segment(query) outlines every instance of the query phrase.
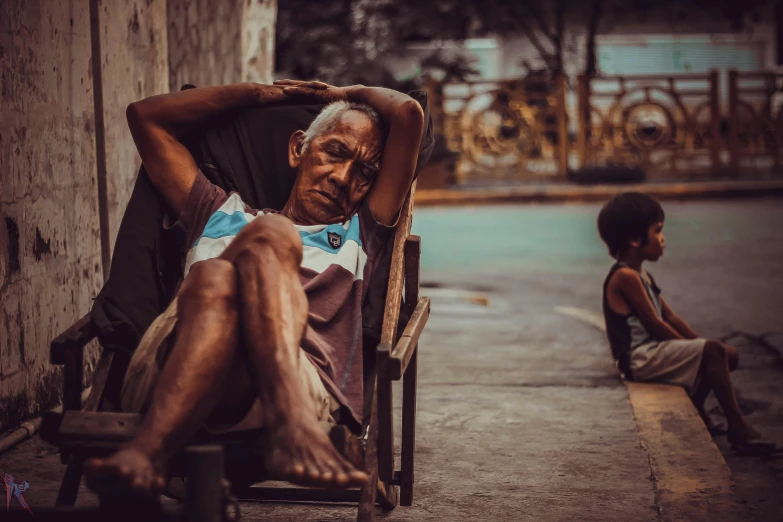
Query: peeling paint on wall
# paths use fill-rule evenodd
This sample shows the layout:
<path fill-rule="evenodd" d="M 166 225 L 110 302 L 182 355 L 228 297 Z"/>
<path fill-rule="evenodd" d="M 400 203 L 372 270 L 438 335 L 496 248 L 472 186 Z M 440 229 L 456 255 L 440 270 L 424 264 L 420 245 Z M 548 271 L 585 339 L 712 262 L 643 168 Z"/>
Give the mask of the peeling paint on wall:
<path fill-rule="evenodd" d="M 146 97 L 168 92 L 168 47 L 166 35 L 166 0 L 118 0 L 104 3 L 100 12 L 103 95 L 110 241 L 112 251 L 118 229 L 133 188 L 141 162 L 128 128 L 125 114 L 128 104 Z"/>
<path fill-rule="evenodd" d="M 93 112 L 92 82 L 82 82 L 90 73 L 90 52 L 88 1 L 42 2 L 0 1 L 0 202 L 0 426 L 5 427 L 58 403 L 62 377 L 59 370 L 49 365 L 48 342 L 90 309 L 91 299 L 100 288 L 101 274 L 91 271 L 85 274 L 82 267 L 100 263 L 94 140 L 92 132 Z"/>
<path fill-rule="evenodd" d="M 168 0 L 169 89 L 176 92 L 184 84 L 189 83 L 198 86 L 224 85 L 241 81 L 241 56 L 237 51 L 239 45 L 243 7 L 242 2 L 216 2 L 209 0 Z"/>
<path fill-rule="evenodd" d="M 259 0 L 255 2 L 248 2 L 243 20 L 242 44 L 243 62 L 242 81 L 272 84 L 274 69 L 274 30 L 277 14 L 277 2 L 273 0 Z"/>
<path fill-rule="evenodd" d="M 190 83 L 199 86 L 223 85 L 247 81 L 271 83 L 273 79 L 274 30 L 277 8 L 276 0 L 240 2 L 215 2 L 208 0 L 168 0 L 168 24 L 170 89 L 175 92 L 184 84 Z"/>

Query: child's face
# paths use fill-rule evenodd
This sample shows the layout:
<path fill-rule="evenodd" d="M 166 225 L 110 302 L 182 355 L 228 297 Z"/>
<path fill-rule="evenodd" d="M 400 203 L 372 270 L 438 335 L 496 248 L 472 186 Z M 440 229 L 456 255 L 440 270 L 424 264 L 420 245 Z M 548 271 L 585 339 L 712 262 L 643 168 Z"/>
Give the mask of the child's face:
<path fill-rule="evenodd" d="M 663 233 L 663 222 L 658 222 L 649 227 L 648 232 L 648 240 L 646 246 L 641 249 L 642 258 L 649 261 L 657 261 L 663 254 L 665 243 L 665 239 Z"/>

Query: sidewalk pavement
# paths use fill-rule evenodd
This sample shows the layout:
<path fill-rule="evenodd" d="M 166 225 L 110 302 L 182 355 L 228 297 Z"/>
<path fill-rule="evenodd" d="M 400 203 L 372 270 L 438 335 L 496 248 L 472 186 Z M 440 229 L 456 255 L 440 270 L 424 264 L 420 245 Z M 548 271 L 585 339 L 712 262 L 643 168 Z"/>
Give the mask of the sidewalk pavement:
<path fill-rule="evenodd" d="M 775 180 L 734 180 L 691 182 L 654 182 L 638 184 L 611 184 L 589 185 L 567 184 L 536 184 L 481 188 L 420 189 L 416 194 L 416 206 L 424 206 L 466 205 L 539 202 L 543 203 L 603 201 L 620 192 L 633 191 L 643 192 L 659 199 L 711 199 L 739 197 L 783 196 L 783 180 Z"/>
<path fill-rule="evenodd" d="M 520 289 L 531 285 L 510 284 L 499 275 L 480 278 L 488 284 L 476 298 L 425 287 L 422 294 L 433 296 L 432 317 L 420 343 L 415 505 L 378 515 L 380 520 L 515 521 L 611 521 L 708 520 L 704 518 L 682 517 L 711 499 L 732 502 L 723 489 L 700 491 L 697 505 L 683 497 L 690 510 L 673 513 L 661 500 L 660 479 L 651 467 L 653 445 L 642 444 L 626 388 L 616 375 L 601 332 L 555 310 L 553 304 Z M 1 469 L 31 483 L 27 499 L 32 507 L 52 505 L 64 467 L 45 444 L 35 437 L 0 457 Z M 356 506 L 241 503 L 242 520 L 350 520 L 356 517 Z M 650 421 L 670 432 L 681 428 L 664 415 Z M 95 504 L 95 498 L 83 488 L 77 505 Z M 694 484 L 669 480 L 665 487 L 692 489 Z M 726 469 L 722 460 L 715 463 L 722 480 Z M 740 520 L 732 516 L 709 516 L 709 520 Z M 460 281 L 440 281 L 456 288 Z M 394 391 L 398 407 L 401 388 Z M 691 447 L 686 458 L 694 459 Z"/>

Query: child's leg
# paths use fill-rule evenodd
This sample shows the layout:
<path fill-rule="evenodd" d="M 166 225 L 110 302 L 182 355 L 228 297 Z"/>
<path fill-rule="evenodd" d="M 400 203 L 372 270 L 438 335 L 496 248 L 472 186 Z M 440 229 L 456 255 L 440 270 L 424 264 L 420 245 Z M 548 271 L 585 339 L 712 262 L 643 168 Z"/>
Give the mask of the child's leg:
<path fill-rule="evenodd" d="M 715 341 L 708 341 L 704 347 L 701 370 L 704 380 L 708 381 L 708 385 L 714 392 L 728 422 L 728 437 L 731 442 L 740 443 L 753 439 L 760 438 L 760 434 L 748 425 L 742 415 L 729 377 L 730 365 L 729 347 Z M 701 386 L 697 393 L 703 392 Z"/>
<path fill-rule="evenodd" d="M 699 414 L 709 431 L 714 434 L 721 434 L 726 433 L 724 429 L 714 425 L 704 408 L 705 402 L 709 394 L 712 390 L 710 380 L 702 375 L 701 381 L 695 392 L 691 397 L 691 399 Z M 729 370 L 734 371 L 738 367 L 739 357 L 737 349 L 733 346 L 723 345 L 726 350 L 728 360 Z M 703 375 L 703 364 L 700 371 Z"/>
<path fill-rule="evenodd" d="M 732 346 L 723 344 L 724 348 L 726 349 L 728 358 L 729 370 L 732 371 L 736 370 L 738 366 L 739 360 L 738 350 Z"/>
<path fill-rule="evenodd" d="M 704 408 L 706 399 L 712 389 L 710 380 L 704 374 L 704 363 L 702 360 L 702 365 L 700 369 L 702 376 L 701 381 L 695 392 L 691 397 L 691 399 L 696 409 L 709 431 L 713 432 L 715 428 L 712 423 Z"/>

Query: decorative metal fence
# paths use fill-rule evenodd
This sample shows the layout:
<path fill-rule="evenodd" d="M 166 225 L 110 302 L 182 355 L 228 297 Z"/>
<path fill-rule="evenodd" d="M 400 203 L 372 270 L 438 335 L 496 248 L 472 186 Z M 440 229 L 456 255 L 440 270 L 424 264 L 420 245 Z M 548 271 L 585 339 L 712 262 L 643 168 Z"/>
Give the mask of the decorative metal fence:
<path fill-rule="evenodd" d="M 730 156 L 730 170 L 737 175 L 741 174 L 759 176 L 780 174 L 783 151 L 783 74 L 769 72 L 749 73 L 729 71 L 729 122 L 728 145 Z"/>
<path fill-rule="evenodd" d="M 448 147 L 459 154 L 455 170 L 457 183 L 465 183 L 474 180 L 495 180 L 549 177 L 564 177 L 566 173 L 568 136 L 565 103 L 565 77 L 553 80 L 537 80 L 477 81 L 458 84 L 429 84 L 429 90 L 432 101 L 434 122 L 444 136 Z"/>
<path fill-rule="evenodd" d="M 783 74 L 729 72 L 726 87 L 722 89 L 721 76 L 714 71 L 708 74 L 617 76 L 587 79 L 579 76 L 570 92 L 567 78 L 478 81 L 455 84 L 431 82 L 428 86 L 435 124 L 449 149 L 459 154 L 454 173 L 456 184 L 491 182 L 502 180 L 535 180 L 566 181 L 570 170 L 588 166 L 620 165 L 644 168 L 649 179 L 709 179 L 725 177 L 759 177 L 783 174 Z"/>
<path fill-rule="evenodd" d="M 580 113 L 577 146 L 580 165 L 636 165 L 659 178 L 707 177 L 721 169 L 720 151 L 723 145 L 720 135 L 719 82 L 717 71 L 707 75 L 690 74 L 661 76 L 605 77 L 592 79 L 588 82 L 583 76 L 578 79 L 579 109 Z"/>

